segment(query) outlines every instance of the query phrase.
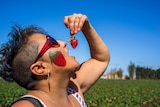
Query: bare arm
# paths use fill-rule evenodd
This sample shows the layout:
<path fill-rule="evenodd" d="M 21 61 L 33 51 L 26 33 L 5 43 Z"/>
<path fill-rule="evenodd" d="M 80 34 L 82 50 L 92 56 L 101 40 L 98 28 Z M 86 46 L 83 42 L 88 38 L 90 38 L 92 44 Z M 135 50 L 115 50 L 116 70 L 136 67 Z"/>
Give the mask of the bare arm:
<path fill-rule="evenodd" d="M 71 30 L 71 34 L 77 33 L 77 31 L 82 30 L 82 31 L 86 38 L 88 42 L 90 48 L 91 58 L 84 63 L 81 67 L 79 71 L 77 73 L 77 79 L 81 88 L 83 93 L 84 93 L 99 79 L 106 69 L 108 65 L 110 58 L 110 56 L 109 51 L 107 47 L 103 41 L 97 33 L 93 27 L 89 22 L 87 16 L 80 14 L 75 14 L 71 17 L 74 17 L 75 20 L 74 21 L 73 27 L 71 26 L 69 26 L 70 30 Z M 76 19 L 76 17 L 80 17 L 80 20 Z M 75 26 L 76 25 L 78 26 Z"/>
<path fill-rule="evenodd" d="M 82 92 L 86 92 L 101 76 L 103 74 L 107 67 L 110 59 L 110 55 L 107 47 L 103 41 L 99 36 L 95 30 L 92 26 L 88 21 L 86 21 L 83 26 L 82 31 L 86 38 L 88 42 L 90 49 L 91 55 L 91 59 L 90 59 L 84 63 L 79 72 L 78 71 L 78 76 L 77 76 L 81 85 L 82 91 Z"/>

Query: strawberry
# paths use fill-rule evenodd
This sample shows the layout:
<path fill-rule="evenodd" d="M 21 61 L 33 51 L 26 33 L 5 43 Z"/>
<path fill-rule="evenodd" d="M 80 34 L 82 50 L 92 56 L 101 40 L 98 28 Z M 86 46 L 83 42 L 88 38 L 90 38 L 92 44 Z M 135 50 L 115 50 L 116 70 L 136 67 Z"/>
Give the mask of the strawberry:
<path fill-rule="evenodd" d="M 78 43 L 78 39 L 75 38 L 75 36 L 71 36 L 71 39 L 68 41 L 70 42 L 72 47 L 75 49 L 77 47 Z"/>
<path fill-rule="evenodd" d="M 78 40 L 75 38 L 74 37 L 71 41 L 71 46 L 74 48 L 76 48 L 78 44 Z"/>

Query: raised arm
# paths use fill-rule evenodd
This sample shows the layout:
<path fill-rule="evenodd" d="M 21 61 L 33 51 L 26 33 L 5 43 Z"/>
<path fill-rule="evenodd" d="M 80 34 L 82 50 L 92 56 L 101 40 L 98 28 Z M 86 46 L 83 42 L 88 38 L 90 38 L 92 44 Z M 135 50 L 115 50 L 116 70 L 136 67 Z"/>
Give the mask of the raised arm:
<path fill-rule="evenodd" d="M 86 38 L 88 42 L 90 48 L 91 58 L 84 63 L 83 64 L 80 69 L 77 73 L 77 79 L 81 88 L 83 93 L 84 93 L 99 79 L 106 69 L 108 65 L 110 58 L 109 50 L 108 49 L 106 45 L 95 30 L 88 20 L 87 16 L 85 15 L 79 14 L 75 14 L 71 17 L 74 19 L 73 23 L 73 27 L 72 24 L 68 25 L 71 31 L 71 35 L 72 34 L 76 33 L 81 30 Z"/>

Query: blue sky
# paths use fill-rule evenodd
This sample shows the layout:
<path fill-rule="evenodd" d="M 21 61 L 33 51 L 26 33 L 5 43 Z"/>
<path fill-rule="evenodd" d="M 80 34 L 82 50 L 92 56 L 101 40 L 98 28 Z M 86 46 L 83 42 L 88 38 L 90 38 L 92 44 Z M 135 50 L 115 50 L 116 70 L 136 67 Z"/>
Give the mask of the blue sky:
<path fill-rule="evenodd" d="M 73 13 L 82 13 L 87 15 L 90 21 L 101 37 L 105 42 L 110 50 L 111 58 L 108 68 L 105 73 L 106 75 L 111 69 L 118 68 L 116 69 L 122 68 L 124 72 L 124 75 L 128 74 L 127 68 L 131 61 L 137 66 L 138 65 L 147 67 L 156 68 L 160 67 L 160 55 L 159 57 L 160 49 L 160 0 L 78 0 L 80 1 L 72 0 L 0 0 L 0 38 L 0 44 L 5 43 L 8 39 L 7 35 L 11 29 L 11 26 L 17 23 L 24 27 L 31 25 L 35 25 L 39 26 L 43 28 L 56 39 L 63 40 L 67 42 L 69 38 L 69 30 L 65 28 L 63 22 L 63 18 L 65 15 L 69 15 Z M 71 48 L 70 44 L 67 44 L 67 46 L 70 50 L 70 54 L 76 56 L 76 58 L 80 63 L 89 58 L 89 49 L 86 41 L 81 32 L 75 36 L 79 39 L 79 46 L 75 49 Z"/>

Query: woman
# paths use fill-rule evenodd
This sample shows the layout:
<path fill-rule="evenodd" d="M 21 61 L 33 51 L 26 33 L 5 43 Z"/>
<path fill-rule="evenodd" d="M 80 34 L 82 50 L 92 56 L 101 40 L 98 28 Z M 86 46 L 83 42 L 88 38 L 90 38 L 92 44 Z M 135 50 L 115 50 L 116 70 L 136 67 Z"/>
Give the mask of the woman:
<path fill-rule="evenodd" d="M 66 43 L 63 41 L 57 41 L 50 36 L 44 31 L 40 28 L 34 26 L 30 26 L 24 29 L 19 26 L 15 26 L 9 34 L 12 38 L 5 44 L 3 46 L 0 51 L 1 56 L 0 61 L 3 66 L 1 66 L 1 72 L 3 78 L 6 79 L 12 77 L 14 81 L 18 83 L 21 86 L 29 90 L 30 90 L 27 94 L 22 97 L 11 104 L 11 107 L 86 107 L 83 96 L 88 90 L 101 76 L 106 69 L 109 63 L 110 55 L 107 47 L 90 23 L 87 16 L 82 14 L 72 14 L 74 15 L 64 16 L 64 23 L 66 27 L 70 29 L 70 34 L 72 35 L 76 34 L 81 31 L 82 31 L 85 37 L 88 42 L 90 49 L 91 58 L 84 62 L 83 64 L 79 64 L 75 57 L 68 55 L 68 48 L 66 48 Z"/>

